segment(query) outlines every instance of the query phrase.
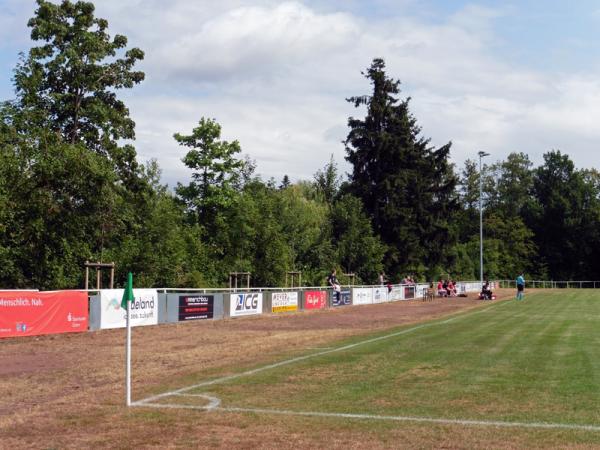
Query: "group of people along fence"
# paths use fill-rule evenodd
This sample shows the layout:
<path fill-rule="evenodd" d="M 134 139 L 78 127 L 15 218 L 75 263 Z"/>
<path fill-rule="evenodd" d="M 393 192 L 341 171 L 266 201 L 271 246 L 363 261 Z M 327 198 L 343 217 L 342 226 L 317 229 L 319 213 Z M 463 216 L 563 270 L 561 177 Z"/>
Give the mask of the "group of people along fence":
<path fill-rule="evenodd" d="M 442 297 L 454 297 L 458 296 L 457 283 L 450 279 L 444 280 L 440 279 L 437 284 L 437 296 Z M 340 301 L 341 291 L 341 285 L 338 280 L 336 269 L 333 269 L 327 279 L 327 283 L 333 290 L 337 301 Z M 489 280 L 487 280 L 483 283 L 479 298 L 482 300 L 491 300 L 495 299 Z M 517 292 L 516 297 L 517 300 L 523 300 L 524 296 L 524 290 L 525 284 L 524 275 L 522 272 L 516 279 Z M 387 286 L 388 292 L 392 290 L 392 285 L 383 271 L 379 275 L 378 281 L 381 286 Z M 412 276 L 408 275 L 400 281 L 402 285 L 412 285 L 416 284 Z"/>

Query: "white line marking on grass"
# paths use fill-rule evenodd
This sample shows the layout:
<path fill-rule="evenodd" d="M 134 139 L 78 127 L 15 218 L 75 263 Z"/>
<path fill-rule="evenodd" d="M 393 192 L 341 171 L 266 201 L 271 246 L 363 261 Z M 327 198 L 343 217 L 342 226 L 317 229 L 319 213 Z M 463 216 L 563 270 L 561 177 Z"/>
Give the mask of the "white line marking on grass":
<path fill-rule="evenodd" d="M 146 407 L 150 407 L 160 409 L 188 409 L 206 411 L 212 411 L 221 409 L 219 408 L 213 408 L 209 409 L 208 407 L 202 406 L 189 405 L 181 404 L 177 404 L 159 403 L 161 404 L 153 403 L 146 403 L 142 406 Z M 134 406 L 136 405 L 131 405 Z"/>
<path fill-rule="evenodd" d="M 196 397 L 203 398 L 209 401 L 209 404 L 203 408 L 207 410 L 211 410 L 216 408 L 221 405 L 221 401 L 218 397 L 210 396 L 206 394 L 184 394 L 180 393 L 178 394 L 174 394 L 175 396 L 190 397 Z"/>
<path fill-rule="evenodd" d="M 213 411 L 229 413 L 233 413 L 238 412 L 243 413 L 266 414 L 309 417 L 340 418 L 363 420 L 432 423 L 446 425 L 477 426 L 512 428 L 561 429 L 600 432 L 600 426 L 596 425 L 567 424 L 561 423 L 533 422 L 493 421 L 462 419 L 433 418 L 427 417 L 401 416 L 343 413 L 331 413 L 311 411 L 298 411 L 254 408 L 198 406 L 189 405 L 146 403 L 142 406 L 157 408 L 179 409 L 188 409 L 204 411 Z"/>
<path fill-rule="evenodd" d="M 412 332 L 424 328 L 436 325 L 446 324 L 459 319 L 483 312 L 502 304 L 511 304 L 511 301 L 504 301 L 483 309 L 463 313 L 442 321 L 431 322 L 415 326 L 401 331 L 343 346 L 275 363 L 240 373 L 219 378 L 150 397 L 132 403 L 132 406 L 157 408 L 162 409 L 187 409 L 191 410 L 264 414 L 312 417 L 339 418 L 362 420 L 389 421 L 425 423 L 432 423 L 446 425 L 479 426 L 514 428 L 545 429 L 565 429 L 585 431 L 600 432 L 600 425 L 589 425 L 560 423 L 493 421 L 404 416 L 343 413 L 332 413 L 312 411 L 298 411 L 256 408 L 226 407 L 221 407 L 221 399 L 207 394 L 186 394 L 186 392 L 197 388 L 221 383 L 278 367 L 309 359 L 315 357 L 345 350 Z M 152 402 L 169 396 L 198 397 L 207 399 L 210 403 L 205 406 L 165 403 L 152 403 Z"/>
<path fill-rule="evenodd" d="M 398 421 L 442 424 L 505 427 L 528 428 L 561 429 L 568 429 L 592 431 L 600 431 L 600 426 L 596 425 L 588 425 L 535 422 L 488 421 L 482 420 L 454 419 L 437 418 L 402 416 L 375 415 L 367 414 L 337 413 L 313 412 L 303 412 L 284 410 L 276 410 L 256 408 L 218 407 L 213 410 L 227 412 L 240 412 L 257 413 L 300 416 L 342 418 L 384 421 Z"/>
<path fill-rule="evenodd" d="M 455 316 L 443 321 L 436 321 L 426 323 L 386 335 L 368 339 L 354 343 L 286 360 L 253 369 L 239 373 L 218 378 L 149 397 L 136 401 L 132 402 L 131 406 L 142 406 L 159 399 L 184 393 L 198 388 L 222 383 L 236 379 L 256 374 L 260 372 L 295 363 L 316 357 L 329 354 L 343 351 L 367 344 L 410 333 L 417 330 L 437 325 L 446 324 L 458 319 L 484 312 L 503 304 L 507 304 L 510 302 L 497 303 L 488 307 L 465 313 L 460 313 Z"/>

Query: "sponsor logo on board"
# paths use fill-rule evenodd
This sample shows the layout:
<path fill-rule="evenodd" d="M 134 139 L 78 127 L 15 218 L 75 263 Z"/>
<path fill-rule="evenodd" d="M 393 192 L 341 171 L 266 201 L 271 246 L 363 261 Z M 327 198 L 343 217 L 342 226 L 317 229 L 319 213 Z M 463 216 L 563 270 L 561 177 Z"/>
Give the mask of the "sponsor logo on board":
<path fill-rule="evenodd" d="M 272 313 L 289 312 L 298 311 L 298 292 L 280 292 L 278 293 L 273 293 L 271 298 L 272 308 Z"/>
<path fill-rule="evenodd" d="M 230 304 L 230 315 L 233 317 L 250 315 L 261 314 L 262 312 L 262 293 L 243 293 L 241 294 L 232 294 Z"/>

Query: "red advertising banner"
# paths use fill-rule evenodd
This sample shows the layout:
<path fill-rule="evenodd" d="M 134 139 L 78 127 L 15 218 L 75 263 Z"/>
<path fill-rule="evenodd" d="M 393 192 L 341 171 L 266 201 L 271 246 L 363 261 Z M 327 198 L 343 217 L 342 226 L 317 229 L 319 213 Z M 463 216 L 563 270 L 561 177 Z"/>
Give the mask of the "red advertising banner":
<path fill-rule="evenodd" d="M 87 331 L 89 318 L 88 309 L 88 299 L 86 291 L 66 291 L 44 292 L 20 291 L 0 291 L 0 338 L 6 337 L 29 336 L 37 335 Z"/>
<path fill-rule="evenodd" d="M 305 291 L 304 296 L 304 309 L 322 309 L 326 307 L 327 301 L 327 291 Z"/>

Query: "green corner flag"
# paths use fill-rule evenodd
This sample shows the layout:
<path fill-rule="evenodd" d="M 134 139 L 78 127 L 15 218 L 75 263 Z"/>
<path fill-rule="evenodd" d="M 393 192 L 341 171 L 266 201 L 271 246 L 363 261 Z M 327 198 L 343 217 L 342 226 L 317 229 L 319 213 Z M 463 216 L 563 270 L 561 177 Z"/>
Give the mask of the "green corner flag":
<path fill-rule="evenodd" d="M 134 300 L 133 289 L 133 277 L 131 272 L 129 272 L 127 282 L 124 291 L 121 304 L 121 308 L 127 310 L 127 302 L 131 302 Z"/>

